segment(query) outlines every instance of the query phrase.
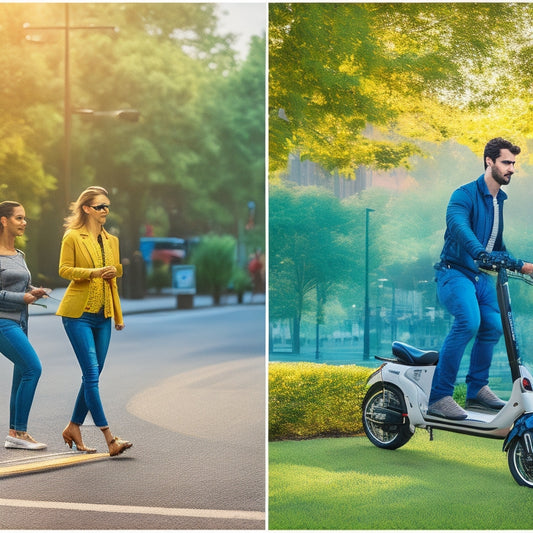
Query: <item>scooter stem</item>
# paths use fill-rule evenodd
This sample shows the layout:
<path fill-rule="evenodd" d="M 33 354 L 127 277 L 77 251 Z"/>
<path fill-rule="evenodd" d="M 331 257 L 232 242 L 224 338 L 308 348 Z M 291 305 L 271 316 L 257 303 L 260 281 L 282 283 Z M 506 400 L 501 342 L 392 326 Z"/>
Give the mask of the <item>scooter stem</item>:
<path fill-rule="evenodd" d="M 499 305 L 506 348 L 509 363 L 513 382 L 520 378 L 520 366 L 521 362 L 519 353 L 519 349 L 515 333 L 514 320 L 512 315 L 510 295 L 509 292 L 507 271 L 503 268 L 498 271 L 497 280 L 497 296 Z"/>

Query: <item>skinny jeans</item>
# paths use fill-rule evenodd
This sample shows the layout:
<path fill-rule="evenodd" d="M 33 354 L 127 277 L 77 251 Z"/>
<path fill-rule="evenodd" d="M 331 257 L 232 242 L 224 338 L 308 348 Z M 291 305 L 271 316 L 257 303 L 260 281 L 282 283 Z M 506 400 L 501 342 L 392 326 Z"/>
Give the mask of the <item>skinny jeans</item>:
<path fill-rule="evenodd" d="M 27 326 L 25 321 L 19 322 L 8 319 L 0 319 L 0 350 L 14 365 L 10 402 L 10 429 L 22 432 L 27 431 L 28 420 L 36 389 L 42 370 L 42 366 L 37 354 L 29 341 L 27 334 Z"/>
<path fill-rule="evenodd" d="M 437 293 L 440 302 L 454 318 L 452 327 L 441 348 L 433 380 L 429 403 L 433 403 L 447 396 L 452 396 L 462 357 L 469 341 L 475 337 L 471 352 L 469 369 L 466 377 L 467 389 L 466 399 L 473 399 L 482 387 L 488 384 L 489 370 L 493 355 L 493 351 L 503 332 L 494 282 L 489 275 L 481 273 L 473 280 L 458 270 L 446 268 L 437 272 Z"/>
<path fill-rule="evenodd" d="M 80 426 L 85 420 L 86 416 L 89 411 L 97 427 L 104 427 L 108 426 L 101 401 L 99 389 L 99 378 L 103 369 L 111 337 L 111 318 L 105 318 L 103 311 L 99 313 L 84 313 L 78 318 L 62 317 L 64 328 L 73 348 L 82 372 L 82 381 L 74 408 L 71 421 Z"/>

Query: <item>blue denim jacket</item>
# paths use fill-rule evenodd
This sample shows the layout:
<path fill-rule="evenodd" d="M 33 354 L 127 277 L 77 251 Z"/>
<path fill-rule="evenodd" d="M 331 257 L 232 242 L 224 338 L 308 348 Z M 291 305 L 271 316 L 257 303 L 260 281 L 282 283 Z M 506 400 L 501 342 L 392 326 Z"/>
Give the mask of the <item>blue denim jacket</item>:
<path fill-rule="evenodd" d="M 448 205 L 446 215 L 446 222 L 447 226 L 444 238 L 444 246 L 440 256 L 441 264 L 448 264 L 462 270 L 466 269 L 469 273 L 478 274 L 479 270 L 474 260 L 479 254 L 485 250 L 492 231 L 494 215 L 493 198 L 489 191 L 482 174 L 478 179 L 460 187 L 453 192 Z M 499 205 L 499 227 L 493 251 L 507 251 L 502 238 L 503 230 L 503 203 L 508 195 L 500 189 L 496 198 Z"/>

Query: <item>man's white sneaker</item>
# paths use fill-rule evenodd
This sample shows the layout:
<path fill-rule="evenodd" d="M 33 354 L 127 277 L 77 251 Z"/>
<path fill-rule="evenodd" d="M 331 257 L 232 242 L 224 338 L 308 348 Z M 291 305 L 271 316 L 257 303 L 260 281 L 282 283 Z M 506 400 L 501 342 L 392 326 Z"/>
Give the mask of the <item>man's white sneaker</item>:
<path fill-rule="evenodd" d="M 25 438 L 21 438 L 13 437 L 8 435 L 5 440 L 5 448 L 35 450 L 39 450 L 47 448 L 46 444 L 35 441 L 30 435 L 26 433 Z"/>

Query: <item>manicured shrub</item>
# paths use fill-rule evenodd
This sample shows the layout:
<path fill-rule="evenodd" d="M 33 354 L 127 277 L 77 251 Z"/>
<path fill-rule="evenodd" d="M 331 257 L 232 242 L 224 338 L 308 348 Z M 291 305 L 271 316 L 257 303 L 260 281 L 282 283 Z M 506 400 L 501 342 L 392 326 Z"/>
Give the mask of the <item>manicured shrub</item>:
<path fill-rule="evenodd" d="M 231 280 L 235 265 L 236 239 L 230 235 L 217 235 L 211 234 L 203 237 L 192 254 L 191 263 L 196 266 L 196 278 L 199 291 L 210 293 L 213 297 L 214 304 L 218 305 L 221 299 L 221 295 L 225 292 Z"/>
<path fill-rule="evenodd" d="M 366 381 L 373 370 L 352 365 L 338 366 L 302 362 L 300 363 L 269 363 L 269 440 L 299 439 L 315 437 L 359 434 L 362 430 L 361 407 L 366 389 Z"/>

